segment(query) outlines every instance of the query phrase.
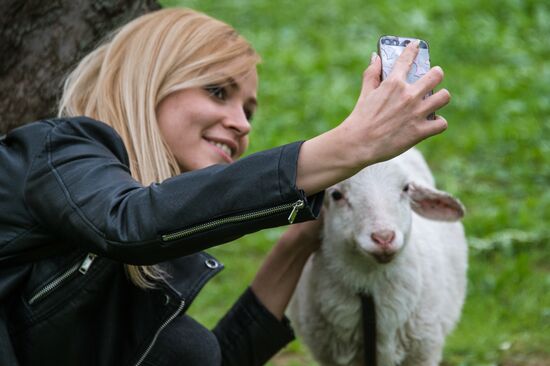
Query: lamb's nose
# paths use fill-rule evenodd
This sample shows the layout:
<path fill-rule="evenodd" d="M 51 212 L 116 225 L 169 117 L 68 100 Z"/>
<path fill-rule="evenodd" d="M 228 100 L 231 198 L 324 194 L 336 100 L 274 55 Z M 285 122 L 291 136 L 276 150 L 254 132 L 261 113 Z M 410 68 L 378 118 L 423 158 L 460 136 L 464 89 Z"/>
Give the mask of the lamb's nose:
<path fill-rule="evenodd" d="M 395 237 L 395 232 L 392 230 L 379 230 L 381 231 L 373 232 L 371 235 L 372 240 L 379 245 L 383 246 L 387 246 L 392 243 Z"/>

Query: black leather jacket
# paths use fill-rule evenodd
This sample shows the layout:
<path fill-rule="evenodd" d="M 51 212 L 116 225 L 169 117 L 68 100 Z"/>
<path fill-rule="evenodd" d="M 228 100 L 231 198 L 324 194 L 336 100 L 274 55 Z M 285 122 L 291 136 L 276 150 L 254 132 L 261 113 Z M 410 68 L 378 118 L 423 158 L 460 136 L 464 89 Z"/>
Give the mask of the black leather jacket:
<path fill-rule="evenodd" d="M 317 217 L 322 200 L 321 194 L 308 199 L 295 186 L 296 166 L 300 143 L 295 143 L 255 154 L 228 165 L 217 165 L 179 175 L 161 183 L 143 187 L 130 176 L 128 157 L 120 137 L 108 125 L 83 117 L 35 122 L 11 131 L 0 143 L 0 365 L 138 365 L 147 354 L 160 331 L 175 317 L 184 313 L 205 283 L 223 267 L 220 263 L 201 250 L 261 229 L 288 224 L 289 214 L 298 222 Z M 251 291 L 247 290 L 214 330 L 221 347 L 224 365 L 261 365 L 294 337 L 287 322 L 279 322 L 259 303 Z M 132 285 L 124 272 L 123 264 L 162 264 L 170 276 L 155 289 L 144 291 Z"/>

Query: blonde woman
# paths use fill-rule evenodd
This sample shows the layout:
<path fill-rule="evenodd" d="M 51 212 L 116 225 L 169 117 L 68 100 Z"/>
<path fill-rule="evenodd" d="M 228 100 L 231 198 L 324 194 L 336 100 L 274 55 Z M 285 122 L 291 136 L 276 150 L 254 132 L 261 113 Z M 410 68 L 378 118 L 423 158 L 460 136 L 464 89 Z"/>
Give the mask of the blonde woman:
<path fill-rule="evenodd" d="M 426 116 L 449 102 L 449 93 L 443 89 L 424 101 L 422 97 L 442 81 L 442 69 L 435 67 L 415 85 L 406 84 L 405 77 L 419 46 L 412 43 L 403 54 L 389 79 L 380 84 L 380 59 L 374 55 L 364 74 L 363 85 L 356 107 L 338 127 L 305 142 L 296 142 L 238 159 L 247 148 L 250 121 L 256 110 L 257 64 L 259 57 L 247 42 L 228 25 L 192 10 L 166 9 L 140 17 L 126 25 L 82 61 L 66 81 L 59 118 L 32 123 L 10 132 L 0 143 L 0 365 L 261 365 L 294 338 L 284 312 L 307 257 L 318 248 L 319 221 L 295 224 L 318 217 L 323 189 L 354 174 L 363 167 L 395 156 L 421 140 L 446 129 L 445 119 L 427 120 Z M 256 230 L 293 223 L 272 249 L 251 285 L 211 332 L 184 314 L 204 284 L 223 267 L 217 260 L 201 251 Z"/>

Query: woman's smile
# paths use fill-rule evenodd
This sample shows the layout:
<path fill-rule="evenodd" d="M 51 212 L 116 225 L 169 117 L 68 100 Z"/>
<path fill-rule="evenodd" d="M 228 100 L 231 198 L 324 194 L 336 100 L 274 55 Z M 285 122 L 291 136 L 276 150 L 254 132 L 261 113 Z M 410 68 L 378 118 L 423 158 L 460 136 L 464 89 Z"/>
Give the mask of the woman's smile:
<path fill-rule="evenodd" d="M 185 89 L 172 93 L 162 100 L 157 109 L 158 124 L 162 135 L 183 172 L 204 168 L 213 164 L 230 163 L 239 158 L 245 151 L 248 145 L 248 135 L 251 129 L 250 120 L 256 108 L 257 75 L 255 68 L 243 77 L 235 78 L 229 78 L 218 85 L 212 85 Z"/>
<path fill-rule="evenodd" d="M 215 151 L 228 163 L 232 163 L 234 154 L 235 154 L 236 148 L 231 148 L 227 143 L 221 142 L 218 140 L 206 138 L 204 138 Z"/>

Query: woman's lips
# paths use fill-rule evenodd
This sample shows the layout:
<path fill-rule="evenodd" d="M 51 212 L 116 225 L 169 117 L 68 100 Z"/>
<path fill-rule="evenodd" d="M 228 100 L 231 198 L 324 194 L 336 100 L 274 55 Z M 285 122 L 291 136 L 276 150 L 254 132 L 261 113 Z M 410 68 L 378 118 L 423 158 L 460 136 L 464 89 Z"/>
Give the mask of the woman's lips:
<path fill-rule="evenodd" d="M 205 139 L 212 148 L 228 163 L 232 163 L 234 161 L 231 157 L 225 150 L 230 148 L 227 145 L 216 142 L 206 139 Z M 225 148 L 216 145 L 218 144 L 226 146 Z"/>

